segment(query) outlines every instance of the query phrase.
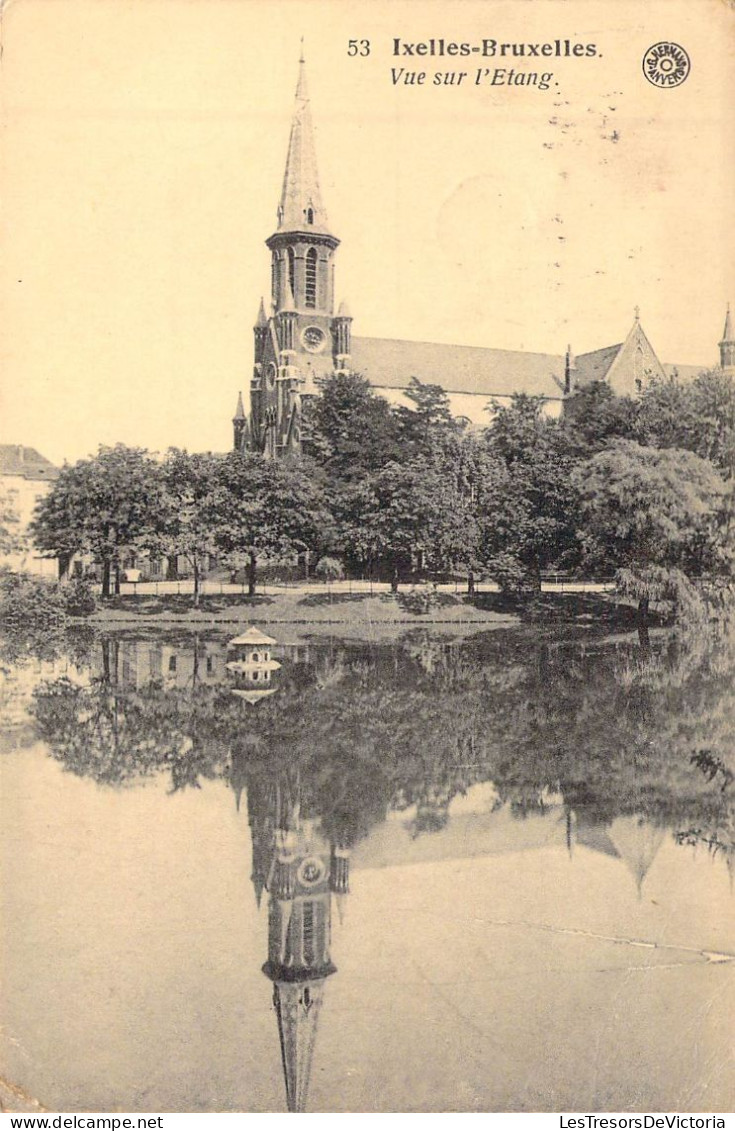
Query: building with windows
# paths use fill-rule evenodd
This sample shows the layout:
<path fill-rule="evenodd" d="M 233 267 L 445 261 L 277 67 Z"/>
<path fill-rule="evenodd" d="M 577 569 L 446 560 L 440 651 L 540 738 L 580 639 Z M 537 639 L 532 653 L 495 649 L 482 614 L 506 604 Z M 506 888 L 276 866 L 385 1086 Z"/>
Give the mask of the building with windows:
<path fill-rule="evenodd" d="M 304 398 L 319 394 L 319 380 L 339 372 L 360 372 L 387 401 L 400 404 L 413 376 L 425 383 L 440 385 L 448 395 L 452 411 L 477 425 L 487 424 L 490 400 L 508 401 L 516 392 L 543 397 L 548 414 L 559 415 L 565 398 L 587 383 L 605 381 L 620 395 L 635 395 L 644 381 L 674 375 L 691 377 L 707 367 L 661 363 L 643 329 L 637 308 L 632 326 L 623 341 L 574 357 L 571 346 L 559 354 L 551 354 L 355 336 L 352 332 L 353 318 L 345 302 L 336 303 L 334 259 L 340 242 L 329 224 L 320 188 L 304 62 L 301 58 L 284 176 L 274 233 L 265 241 L 271 255 L 270 313 L 262 299 L 254 328 L 255 354 L 248 416 L 240 393 L 233 422 L 235 450 L 253 450 L 272 458 L 299 451 L 302 439 L 301 408 Z M 720 350 L 720 367 L 735 374 L 735 341 L 729 309 Z"/>
<path fill-rule="evenodd" d="M 45 496 L 59 473 L 57 467 L 34 448 L 18 444 L 1 444 L 0 449 L 0 493 L 6 517 L 1 522 L 7 531 L 9 548 L 0 559 L 0 563 L 15 570 L 21 570 L 43 575 L 55 576 L 58 570 L 58 560 L 41 556 L 33 546 L 28 534 L 28 528 L 37 502 Z"/>

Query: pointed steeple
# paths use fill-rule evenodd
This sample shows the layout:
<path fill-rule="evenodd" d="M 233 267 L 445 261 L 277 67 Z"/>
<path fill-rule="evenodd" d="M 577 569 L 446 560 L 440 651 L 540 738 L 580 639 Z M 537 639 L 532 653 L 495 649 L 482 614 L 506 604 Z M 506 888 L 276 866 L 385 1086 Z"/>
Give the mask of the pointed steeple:
<path fill-rule="evenodd" d="M 733 334 L 733 328 L 730 307 L 728 302 L 722 340 L 719 342 L 720 362 L 721 368 L 726 375 L 735 375 L 735 337 Z"/>
<path fill-rule="evenodd" d="M 232 420 L 233 430 L 233 451 L 244 451 L 247 447 L 247 418 L 244 409 L 242 394 L 243 393 L 239 392 L 235 414 Z"/>
<path fill-rule="evenodd" d="M 284 177 L 278 211 L 278 232 L 314 232 L 329 234 L 326 212 L 323 204 L 319 182 L 314 141 L 314 135 L 302 47 L 296 93 L 296 104 L 291 129 Z"/>
<path fill-rule="evenodd" d="M 261 297 L 256 322 L 255 327 L 258 329 L 267 327 L 268 320 L 266 315 L 263 297 Z"/>
<path fill-rule="evenodd" d="M 279 982 L 274 983 L 273 1003 L 277 1014 L 279 1035 L 286 1090 L 288 1112 L 301 1112 L 305 1111 L 314 1048 L 324 989 L 324 979 L 293 983 Z"/>

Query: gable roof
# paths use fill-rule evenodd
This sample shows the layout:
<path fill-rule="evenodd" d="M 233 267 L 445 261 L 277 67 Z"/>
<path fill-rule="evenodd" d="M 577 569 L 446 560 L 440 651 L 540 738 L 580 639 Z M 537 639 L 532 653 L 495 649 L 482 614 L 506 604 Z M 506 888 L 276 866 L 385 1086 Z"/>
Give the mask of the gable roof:
<path fill-rule="evenodd" d="M 582 384 L 604 380 L 622 347 L 623 343 L 617 344 L 605 347 L 577 356 L 575 375 L 577 381 Z"/>
<path fill-rule="evenodd" d="M 21 445 L 7 444 L 0 444 L 0 475 L 17 476 L 32 480 L 51 480 L 58 477 L 58 469 L 49 460 L 33 448 Z"/>
<path fill-rule="evenodd" d="M 547 354 L 392 339 L 352 337 L 351 364 L 354 370 L 364 375 L 375 388 L 407 388 L 413 375 L 422 382 L 440 385 L 447 393 L 463 393 L 488 396 L 510 396 L 514 393 L 524 393 L 561 401 L 564 378 L 564 356 Z"/>

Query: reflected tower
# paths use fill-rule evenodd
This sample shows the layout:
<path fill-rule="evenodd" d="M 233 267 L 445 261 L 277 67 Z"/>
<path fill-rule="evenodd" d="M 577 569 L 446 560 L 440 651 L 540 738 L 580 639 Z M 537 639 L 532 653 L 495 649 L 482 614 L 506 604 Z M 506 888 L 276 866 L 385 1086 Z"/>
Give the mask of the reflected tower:
<path fill-rule="evenodd" d="M 274 798 L 276 811 L 272 861 L 265 884 L 268 894 L 268 959 L 262 970 L 273 983 L 273 1002 L 277 1018 L 288 1110 L 298 1112 L 305 1110 L 313 1056 L 326 979 L 337 971 L 330 957 L 332 905 L 334 895 L 340 908 L 349 886 L 349 853 L 327 842 L 318 832 L 316 819 L 302 816 L 300 783 L 297 773 L 279 775 Z"/>

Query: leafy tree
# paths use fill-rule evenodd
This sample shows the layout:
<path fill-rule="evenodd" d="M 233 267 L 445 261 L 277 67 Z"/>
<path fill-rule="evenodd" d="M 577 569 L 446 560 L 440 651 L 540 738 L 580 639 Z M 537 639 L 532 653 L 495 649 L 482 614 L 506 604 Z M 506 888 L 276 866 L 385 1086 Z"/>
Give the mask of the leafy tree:
<path fill-rule="evenodd" d="M 417 457 L 403 465 L 392 461 L 367 481 L 355 485 L 342 496 L 341 533 L 348 551 L 357 559 L 370 562 L 377 560 L 387 566 L 397 582 L 401 573 L 411 569 L 446 570 L 472 559 L 475 551 L 476 529 L 468 495 L 462 491 L 456 479 L 446 474 L 439 463 Z M 353 509 L 350 515 L 345 514 L 345 502 L 352 503 Z"/>
<path fill-rule="evenodd" d="M 331 516 L 325 502 L 324 491 L 320 478 L 309 461 L 269 461 L 258 455 L 232 452 L 223 460 L 220 470 L 222 489 L 217 506 L 216 543 L 221 550 L 234 557 L 245 557 L 248 562 L 249 594 L 253 595 L 255 591 L 257 560 L 262 557 L 287 555 L 322 548 L 328 540 L 331 529 Z"/>
<path fill-rule="evenodd" d="M 482 536 L 481 545 L 484 565 L 504 589 L 540 589 L 542 569 L 572 560 L 575 548 L 575 496 L 571 474 L 574 462 L 565 433 L 556 421 L 549 420 L 543 413 L 543 398 L 515 395 L 510 406 L 496 406 L 496 416 L 485 434 L 489 477 L 477 503 Z"/>
<path fill-rule="evenodd" d="M 727 479 L 735 477 L 735 378 L 718 370 L 701 372 L 692 382 L 675 377 L 650 382 L 643 390 L 639 423 L 639 438 L 642 443 L 656 447 L 685 449 L 713 462 Z"/>
<path fill-rule="evenodd" d="M 340 560 L 330 556 L 323 556 L 318 562 L 314 570 L 314 575 L 325 582 L 340 580 L 344 579 L 344 569 Z"/>
<path fill-rule="evenodd" d="M 65 624 L 66 606 L 63 593 L 56 583 L 29 574 L 2 571 L 0 575 L 0 619 L 5 632 L 16 634 L 35 628 L 45 628 L 50 629 Z"/>
<path fill-rule="evenodd" d="M 637 586 L 640 614 L 645 617 L 649 599 L 656 599 L 665 584 L 665 574 L 677 571 L 690 579 L 707 569 L 724 568 L 729 558 L 722 523 L 723 506 L 727 493 L 726 485 L 711 463 L 688 451 L 644 447 L 632 441 L 618 440 L 577 468 L 574 478 L 581 514 L 580 540 L 586 564 L 627 570 L 627 587 Z"/>
<path fill-rule="evenodd" d="M 462 423 L 454 417 L 450 409 L 448 396 L 441 386 L 423 383 L 413 376 L 404 392 L 405 397 L 412 402 L 412 407 L 401 405 L 392 410 L 399 429 L 401 448 L 407 458 L 419 456 L 426 458 L 437 458 L 455 455 L 459 438 L 463 428 Z"/>
<path fill-rule="evenodd" d="M 192 454 L 176 449 L 170 449 L 162 467 L 163 498 L 161 511 L 158 520 L 158 546 L 167 555 L 182 555 L 189 563 L 193 574 L 195 607 L 199 605 L 201 579 L 204 565 L 217 548 L 217 527 L 221 516 L 223 496 L 222 473 L 222 458 L 211 454 Z"/>
<path fill-rule="evenodd" d="M 48 494 L 37 505 L 31 529 L 33 538 L 41 551 L 59 558 L 62 574 L 74 553 L 90 553 L 102 566 L 102 597 L 110 597 L 112 569 L 116 567 L 118 574 L 121 551 L 127 548 L 153 544 L 161 499 L 161 480 L 159 466 L 145 450 L 119 444 L 113 447 L 100 447 L 98 455 L 63 468 Z"/>
<path fill-rule="evenodd" d="M 582 457 L 587 457 L 600 450 L 614 438 L 638 439 L 639 402 L 629 397 L 617 396 L 605 381 L 596 381 L 583 386 L 564 402 L 564 414 L 562 418 L 562 426 L 571 452 Z"/>
<path fill-rule="evenodd" d="M 303 409 L 304 451 L 326 469 L 332 479 L 351 481 L 370 471 L 377 470 L 391 460 L 400 458 L 400 441 L 398 424 L 387 401 L 375 393 L 367 379 L 358 374 L 336 374 L 321 381 L 321 396 L 305 399 Z"/>

